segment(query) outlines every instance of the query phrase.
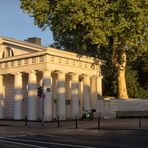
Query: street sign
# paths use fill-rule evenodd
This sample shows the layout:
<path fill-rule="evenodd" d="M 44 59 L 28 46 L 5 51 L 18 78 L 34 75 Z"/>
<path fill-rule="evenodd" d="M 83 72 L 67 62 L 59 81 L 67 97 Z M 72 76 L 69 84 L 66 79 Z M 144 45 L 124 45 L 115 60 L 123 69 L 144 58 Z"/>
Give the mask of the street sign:
<path fill-rule="evenodd" d="M 47 88 L 47 92 L 50 92 L 51 90 L 51 88 Z"/>

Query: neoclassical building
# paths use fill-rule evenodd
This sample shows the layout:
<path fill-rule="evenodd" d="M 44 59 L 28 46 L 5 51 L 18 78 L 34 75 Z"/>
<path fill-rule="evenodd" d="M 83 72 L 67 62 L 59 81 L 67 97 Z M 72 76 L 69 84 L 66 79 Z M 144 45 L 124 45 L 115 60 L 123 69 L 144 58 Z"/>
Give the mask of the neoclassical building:
<path fill-rule="evenodd" d="M 86 109 L 90 109 L 94 108 L 98 111 L 97 101 L 102 94 L 102 77 L 100 67 L 101 63 L 95 64 L 92 58 L 83 57 L 79 58 L 76 54 L 69 52 L 56 49 L 48 47 L 42 46 L 35 42 L 40 40 L 37 38 L 31 38 L 25 41 L 20 41 L 15 39 L 2 37 L 0 39 L 0 119 L 9 119 L 22 120 L 27 116 L 28 120 L 36 120 L 41 119 L 42 115 L 42 110 L 44 110 L 44 121 L 50 121 L 58 117 L 62 120 L 68 119 L 72 119 L 76 116 L 80 117 L 82 113 L 82 108 Z M 45 96 L 43 100 L 44 104 L 44 108 L 42 108 L 42 99 L 37 96 L 37 87 L 43 86 Z"/>

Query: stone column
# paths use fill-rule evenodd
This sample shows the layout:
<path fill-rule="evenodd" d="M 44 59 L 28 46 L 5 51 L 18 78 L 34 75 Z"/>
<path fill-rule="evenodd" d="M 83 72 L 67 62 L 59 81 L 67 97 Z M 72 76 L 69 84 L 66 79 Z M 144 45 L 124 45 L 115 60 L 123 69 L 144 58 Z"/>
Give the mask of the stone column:
<path fill-rule="evenodd" d="M 0 75 L 0 119 L 3 119 L 4 115 L 3 114 L 4 106 L 4 102 L 3 98 L 4 100 L 3 95 L 3 76 Z"/>
<path fill-rule="evenodd" d="M 57 96 L 57 109 L 56 107 L 57 111 L 57 117 L 58 115 L 60 120 L 65 120 L 66 118 L 66 107 L 65 92 L 66 92 L 65 89 L 65 73 L 61 72 L 58 72 L 58 81 Z"/>
<path fill-rule="evenodd" d="M 57 97 L 57 83 L 58 83 L 57 79 L 57 75 L 53 75 L 52 80 L 52 108 L 53 118 L 55 119 L 57 117 L 56 114 L 56 109 L 57 105 L 56 107 Z"/>
<path fill-rule="evenodd" d="M 98 99 L 101 98 L 102 98 L 102 78 L 104 77 L 101 76 L 99 77 L 97 77 L 97 93 Z"/>
<path fill-rule="evenodd" d="M 28 113 L 27 111 L 28 120 L 37 120 L 37 106 L 36 108 L 37 104 L 36 102 L 37 96 L 37 80 L 35 71 L 31 71 L 29 74 L 28 87 Z"/>
<path fill-rule="evenodd" d="M 76 115 L 78 118 L 79 116 L 79 79 L 78 75 L 74 74 L 72 74 L 72 77 L 71 82 L 72 82 L 71 87 L 71 118 L 74 119 Z"/>
<path fill-rule="evenodd" d="M 43 88 L 45 96 L 44 101 L 44 120 L 47 121 L 51 121 L 52 119 L 52 97 L 51 82 L 51 72 L 47 70 L 43 72 Z"/>
<path fill-rule="evenodd" d="M 92 76 L 91 79 L 91 107 L 94 109 L 98 108 L 97 107 L 97 99 L 98 101 L 97 96 L 97 76 Z"/>
<path fill-rule="evenodd" d="M 13 119 L 17 120 L 21 120 L 23 118 L 22 115 L 22 107 L 23 99 L 22 86 L 23 88 L 22 81 L 22 74 L 18 72 L 18 74 L 17 72 L 14 76 L 14 114 Z"/>
<path fill-rule="evenodd" d="M 83 108 L 87 110 L 90 110 L 91 106 L 90 108 L 90 77 L 86 75 L 83 75 Z"/>
<path fill-rule="evenodd" d="M 104 109 L 102 102 L 103 104 L 102 100 L 103 102 L 102 97 L 102 78 L 104 77 L 100 76 L 101 77 L 97 76 L 96 79 L 96 84 L 97 88 L 96 86 L 97 98 L 97 106 L 96 111 L 102 116 L 104 116 L 103 113 L 104 115 L 103 111 L 104 113 L 103 109 Z"/>

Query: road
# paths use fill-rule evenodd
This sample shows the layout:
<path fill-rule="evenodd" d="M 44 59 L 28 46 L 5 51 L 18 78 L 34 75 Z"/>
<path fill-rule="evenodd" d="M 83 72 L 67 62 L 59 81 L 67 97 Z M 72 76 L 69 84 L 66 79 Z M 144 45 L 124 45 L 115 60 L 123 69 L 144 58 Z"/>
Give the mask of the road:
<path fill-rule="evenodd" d="M 84 130 L 76 130 L 78 131 L 70 130 L 65 132 L 56 134 L 56 133 L 45 134 L 31 135 L 25 135 L 2 137 L 0 139 L 0 148 L 25 148 L 32 147 L 45 148 L 67 148 L 71 147 L 76 148 L 147 148 L 148 146 L 148 131 L 146 130 L 100 130 L 89 133 L 86 133 L 90 131 Z"/>
<path fill-rule="evenodd" d="M 34 124 L 27 127 L 23 126 L 25 125 L 20 125 L 20 123 L 16 124 L 16 123 L 8 126 L 4 126 L 0 125 L 0 148 L 56 148 L 111 148 L 148 148 L 148 129 L 144 128 L 138 129 L 136 120 L 123 120 L 119 122 L 120 121 L 107 120 L 109 121 L 104 120 L 106 121 L 103 121 L 101 126 L 104 128 L 98 129 L 96 127 L 96 121 L 87 121 L 80 124 L 79 122 L 78 127 L 78 129 L 74 128 L 73 122 L 65 122 L 61 123 L 61 127 L 59 128 L 55 128 L 55 123 L 52 123 L 52 128 L 49 124 L 44 127 L 39 126 L 35 123 L 32 123 Z M 144 123 L 143 121 L 143 127 L 147 125 L 147 119 Z M 135 127 L 132 129 L 127 127 L 128 123 L 130 123 L 130 127 Z M 120 123 L 117 129 L 117 122 Z M 112 126 L 114 128 L 111 128 L 111 124 Z M 123 126 L 124 123 L 124 128 Z"/>

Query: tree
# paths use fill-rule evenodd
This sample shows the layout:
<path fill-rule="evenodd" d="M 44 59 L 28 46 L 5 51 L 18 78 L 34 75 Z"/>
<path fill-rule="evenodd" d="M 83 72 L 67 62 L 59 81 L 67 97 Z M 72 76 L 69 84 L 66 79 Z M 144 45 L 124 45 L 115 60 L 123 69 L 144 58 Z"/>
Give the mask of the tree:
<path fill-rule="evenodd" d="M 126 61 L 127 51 L 132 49 L 137 50 L 147 50 L 145 47 L 147 37 L 147 32 L 146 32 L 148 20 L 147 17 L 147 0 L 92 0 L 41 0 L 21 0 L 21 8 L 27 13 L 34 18 L 34 23 L 44 30 L 49 26 L 53 33 L 56 44 L 62 48 L 76 52 L 80 54 L 95 55 L 94 57 L 99 57 L 99 51 L 102 47 L 106 47 L 110 48 L 112 53 L 111 58 L 112 63 L 116 71 L 118 82 L 118 97 L 122 98 L 127 99 L 128 97 L 125 78 L 125 72 L 127 60 Z M 103 51 L 106 52 L 106 50 Z"/>

